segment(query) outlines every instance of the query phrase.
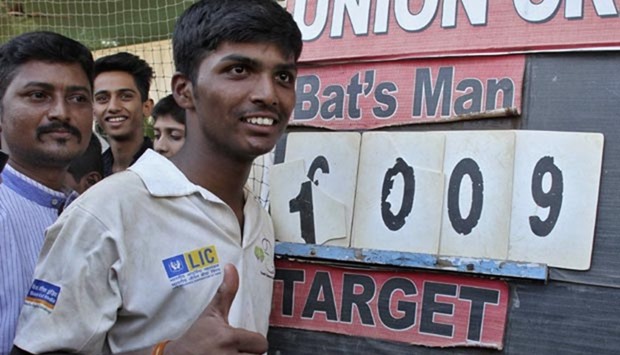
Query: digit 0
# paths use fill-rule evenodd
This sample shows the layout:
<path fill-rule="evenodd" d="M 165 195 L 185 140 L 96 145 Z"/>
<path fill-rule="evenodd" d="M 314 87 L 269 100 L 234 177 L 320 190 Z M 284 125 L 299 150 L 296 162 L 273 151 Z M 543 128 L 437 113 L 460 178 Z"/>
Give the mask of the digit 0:
<path fill-rule="evenodd" d="M 465 158 L 458 163 L 453 170 L 449 181 L 447 201 L 448 205 L 448 211 L 449 219 L 453 228 L 458 234 L 469 235 L 473 229 L 477 224 L 481 215 L 483 204 L 483 178 L 478 164 L 470 158 Z M 472 184 L 472 199 L 470 211 L 467 218 L 463 218 L 459 207 L 460 189 L 462 179 L 466 174 L 470 177 Z"/>
<path fill-rule="evenodd" d="M 400 156 L 393 167 L 387 170 L 383 181 L 381 203 L 381 213 L 384 224 L 392 231 L 396 231 L 403 227 L 405 223 L 405 219 L 411 212 L 413 205 L 415 189 L 415 178 L 413 168 L 406 163 Z M 402 175 L 404 182 L 404 189 L 400 211 L 395 216 L 390 210 L 391 205 L 387 200 L 393 187 L 394 177 L 400 174 Z"/>
<path fill-rule="evenodd" d="M 537 216 L 530 216 L 529 221 L 532 232 L 540 237 L 545 237 L 549 235 L 553 229 L 559 216 L 562 204 L 563 196 L 563 177 L 562 172 L 554 163 L 553 157 L 545 156 L 538 161 L 533 172 L 531 189 L 533 199 L 538 206 L 545 208 L 549 208 L 548 218 L 543 221 Z M 549 174 L 551 178 L 551 185 L 547 193 L 543 189 L 543 178 L 545 174 Z"/>

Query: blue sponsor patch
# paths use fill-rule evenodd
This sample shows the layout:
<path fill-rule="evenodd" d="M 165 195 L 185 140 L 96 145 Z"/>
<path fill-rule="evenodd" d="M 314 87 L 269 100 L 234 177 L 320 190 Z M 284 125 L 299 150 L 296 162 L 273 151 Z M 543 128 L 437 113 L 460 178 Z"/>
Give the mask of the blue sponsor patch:
<path fill-rule="evenodd" d="M 42 280 L 35 279 L 26 297 L 26 303 L 31 305 L 37 307 L 44 309 L 51 312 L 54 308 L 59 296 L 61 289 L 60 287 Z"/>
<path fill-rule="evenodd" d="M 164 259 L 162 262 L 168 278 L 174 288 L 189 284 L 207 278 L 220 275 L 221 271 L 219 263 L 219 259 L 216 251 L 215 246 L 208 246 L 190 251 Z"/>
<path fill-rule="evenodd" d="M 174 277 L 178 275 L 186 273 L 189 271 L 183 254 L 182 254 L 163 260 L 163 263 L 168 276 L 170 278 Z"/>

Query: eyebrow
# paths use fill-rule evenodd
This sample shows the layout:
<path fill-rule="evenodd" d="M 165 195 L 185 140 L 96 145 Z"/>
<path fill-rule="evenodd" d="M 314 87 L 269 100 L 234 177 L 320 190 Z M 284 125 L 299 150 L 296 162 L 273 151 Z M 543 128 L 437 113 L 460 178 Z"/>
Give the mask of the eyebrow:
<path fill-rule="evenodd" d="M 286 64 L 281 64 L 277 66 L 278 71 L 279 70 L 288 71 L 295 71 L 295 73 L 298 69 L 297 65 L 294 63 L 288 63 Z"/>
<path fill-rule="evenodd" d="M 222 62 L 226 62 L 228 61 L 233 62 L 237 62 L 241 63 L 255 66 L 259 64 L 259 62 L 246 56 L 244 56 L 237 54 L 231 54 L 227 56 L 226 56 L 221 59 Z"/>
<path fill-rule="evenodd" d="M 104 93 L 118 92 L 120 93 L 129 92 L 134 93 L 138 93 L 137 91 L 130 88 L 120 88 L 122 89 L 113 90 L 109 90 L 105 89 L 96 91 L 94 95 L 98 95 Z"/>
<path fill-rule="evenodd" d="M 24 88 L 28 88 L 33 87 L 42 88 L 46 90 L 51 91 L 55 89 L 55 86 L 49 83 L 45 82 L 40 82 L 32 81 L 27 83 L 24 87 Z M 91 92 L 89 88 L 84 86 L 78 85 L 69 85 L 71 86 L 67 86 L 67 91 L 84 91 L 88 93 L 90 93 Z"/>
<path fill-rule="evenodd" d="M 159 128 L 156 130 L 160 133 L 164 132 L 165 133 L 169 135 L 171 135 L 175 133 L 185 136 L 186 131 L 182 129 L 166 128 Z"/>
<path fill-rule="evenodd" d="M 261 66 L 260 62 L 249 57 L 237 54 L 232 54 L 222 58 L 221 61 L 224 62 L 228 61 L 232 62 L 236 62 L 244 64 L 251 66 Z M 284 64 L 280 64 L 276 65 L 276 70 L 281 70 L 296 71 L 298 66 L 294 63 L 286 63 Z"/>

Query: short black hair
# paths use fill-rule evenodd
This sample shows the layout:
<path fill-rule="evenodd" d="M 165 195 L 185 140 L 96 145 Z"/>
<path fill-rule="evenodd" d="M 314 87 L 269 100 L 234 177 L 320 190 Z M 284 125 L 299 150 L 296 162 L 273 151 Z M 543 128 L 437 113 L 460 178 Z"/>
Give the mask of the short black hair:
<path fill-rule="evenodd" d="M 84 71 L 88 79 L 92 90 L 94 75 L 94 64 L 93 57 L 89 49 L 79 42 L 57 33 L 46 31 L 35 31 L 21 34 L 11 39 L 0 47 L 0 98 L 4 97 L 7 88 L 15 77 L 18 68 L 25 63 L 32 61 L 40 61 L 50 63 L 64 63 L 71 64 L 76 63 L 80 65 Z"/>
<path fill-rule="evenodd" d="M 286 56 L 293 55 L 297 61 L 302 51 L 302 41 L 301 33 L 291 14 L 273 0 L 201 0 L 188 7 L 178 19 L 173 32 L 173 53 L 176 70 L 189 78 L 195 84 L 198 67 L 203 59 L 223 42 L 242 43 L 255 43 L 266 42 L 275 44 Z"/>
<path fill-rule="evenodd" d="M 185 110 L 178 105 L 174 98 L 172 94 L 171 94 L 159 100 L 152 110 L 152 116 L 155 123 L 158 118 L 165 115 L 169 115 L 177 122 L 184 125 L 186 124 Z"/>
<path fill-rule="evenodd" d="M 98 58 L 95 62 L 95 67 L 94 76 L 95 78 L 100 74 L 104 72 L 117 71 L 126 72 L 132 76 L 140 93 L 142 102 L 146 102 L 148 99 L 151 82 L 153 78 L 154 72 L 151 66 L 146 61 L 135 55 L 127 52 L 120 52 L 118 53 Z"/>
<path fill-rule="evenodd" d="M 82 177 L 91 172 L 97 172 L 103 176 L 103 169 L 102 146 L 97 136 L 94 132 L 84 153 L 73 160 L 69 166 L 68 171 L 76 181 L 79 181 Z"/>

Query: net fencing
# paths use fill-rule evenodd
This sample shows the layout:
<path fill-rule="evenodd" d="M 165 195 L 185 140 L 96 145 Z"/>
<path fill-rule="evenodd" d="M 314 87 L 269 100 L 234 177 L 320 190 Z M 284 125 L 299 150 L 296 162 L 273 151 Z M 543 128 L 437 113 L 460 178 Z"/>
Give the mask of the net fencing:
<path fill-rule="evenodd" d="M 151 86 L 150 96 L 155 102 L 170 93 L 170 83 L 174 70 L 172 56 L 171 35 L 176 19 L 183 10 L 196 0 L 23 0 L 19 1 L 9 0 L 0 0 L 0 44 L 21 33 L 38 30 L 45 30 L 60 33 L 83 43 L 92 50 L 95 58 L 124 51 L 136 54 L 148 62 L 155 70 L 155 77 Z M 269 155 L 256 159 L 248 184 L 263 205 L 268 206 L 269 195 L 268 172 L 274 158 Z M 287 0 L 273 0 L 285 6 Z"/>

